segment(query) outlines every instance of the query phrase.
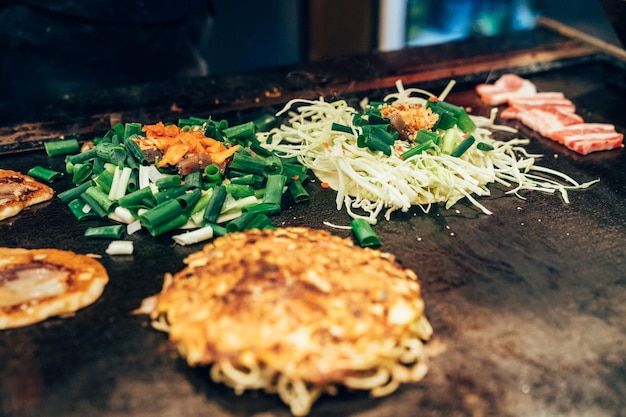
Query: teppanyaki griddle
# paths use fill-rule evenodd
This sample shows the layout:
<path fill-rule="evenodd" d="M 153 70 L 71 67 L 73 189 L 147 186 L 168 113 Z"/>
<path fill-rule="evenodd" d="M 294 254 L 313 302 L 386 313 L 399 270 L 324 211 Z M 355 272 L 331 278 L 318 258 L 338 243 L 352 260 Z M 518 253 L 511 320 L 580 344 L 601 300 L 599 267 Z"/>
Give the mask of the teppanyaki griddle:
<path fill-rule="evenodd" d="M 626 155 L 623 149 L 580 156 L 518 125 L 522 135 L 530 137 L 529 152 L 544 155 L 537 163 L 561 171 L 582 182 L 600 178 L 600 182 L 587 190 L 571 192 L 569 205 L 558 196 L 527 191 L 522 199 L 505 194 L 506 188 L 493 186 L 493 195 L 480 201 L 494 213 L 488 217 L 463 200 L 448 211 L 438 205 L 425 214 L 418 207 L 406 213 L 395 213 L 375 226 L 384 251 L 393 253 L 405 266 L 416 271 L 423 285 L 427 314 L 435 330 L 435 342 L 446 349 L 430 363 L 428 375 L 421 383 L 406 385 L 387 398 L 371 399 L 362 393 L 341 392 L 337 397 L 323 397 L 315 404 L 310 415 L 393 416 L 493 416 L 584 415 L 607 416 L 626 415 L 626 182 L 625 177 Z M 103 253 L 108 241 L 84 239 L 83 231 L 94 222 L 78 223 L 57 198 L 0 223 L 0 244 L 13 247 L 53 247 L 77 252 L 103 254 L 102 261 L 112 277 L 100 300 L 69 318 L 55 318 L 27 328 L 0 331 L 0 415 L 16 417 L 141 416 L 289 416 L 288 409 L 276 397 L 257 392 L 236 396 L 229 388 L 211 382 L 206 368 L 190 369 L 167 342 L 167 336 L 151 328 L 146 317 L 131 314 L 143 298 L 159 292 L 164 273 L 180 270 L 184 257 L 202 246 L 175 246 L 168 235 L 154 238 L 142 232 L 132 236 L 136 252 L 131 256 L 109 257 Z M 546 68 L 526 74 L 542 91 L 563 91 L 576 105 L 585 120 L 615 123 L 618 130 L 626 132 L 624 68 L 605 59 L 591 59 L 573 66 Z M 310 183 L 311 202 L 287 205 L 275 219 L 275 225 L 303 225 L 325 229 L 348 238 L 349 232 L 329 228 L 323 223 L 348 224 L 349 216 L 335 207 L 334 192 Z M 24 171 L 37 164 L 62 171 L 63 158 L 49 158 L 40 150 L 1 155 L 0 167 Z M 486 115 L 472 88 L 476 80 L 459 83 L 447 100 Z M 66 178 L 54 186 L 61 190 L 69 186 Z M 351 100 L 359 99 L 359 94 L 346 95 Z"/>

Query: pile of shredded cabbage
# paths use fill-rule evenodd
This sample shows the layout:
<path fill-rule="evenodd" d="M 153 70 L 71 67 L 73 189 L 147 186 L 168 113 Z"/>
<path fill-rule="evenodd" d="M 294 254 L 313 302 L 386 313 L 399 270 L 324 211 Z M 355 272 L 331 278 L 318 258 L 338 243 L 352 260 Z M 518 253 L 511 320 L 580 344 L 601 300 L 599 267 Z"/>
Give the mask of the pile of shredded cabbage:
<path fill-rule="evenodd" d="M 496 129 L 516 133 L 515 129 L 494 124 L 496 112 L 492 111 L 490 118 L 470 115 L 477 127 L 473 133 L 476 143 L 460 157 L 443 154 L 436 148 L 403 160 L 400 155 L 415 145 L 398 139 L 390 156 L 357 146 L 357 138 L 361 128 L 352 124 L 353 115 L 358 112 L 343 100 L 328 102 L 321 98 L 317 100 L 296 99 L 289 102 L 276 116 L 288 113 L 288 121 L 268 132 L 257 134 L 262 146 L 286 158 L 295 158 L 311 170 L 321 180 L 337 191 L 336 202 L 338 211 L 345 207 L 351 218 L 364 218 L 374 225 L 383 211 L 385 219 L 389 220 L 392 212 L 399 210 L 406 212 L 413 206 L 418 206 L 427 213 L 433 204 L 444 203 L 447 210 L 464 197 L 485 214 L 492 214 L 476 197 L 490 196 L 488 184 L 497 183 L 511 189 L 506 192 L 521 197 L 521 190 L 532 190 L 550 193 L 559 192 L 565 202 L 569 202 L 568 190 L 585 188 L 599 180 L 581 184 L 563 173 L 536 165 L 536 159 L 542 156 L 527 153 L 523 147 L 530 141 L 518 138 L 502 141 L 493 139 L 492 134 Z M 385 97 L 384 102 L 425 104 L 432 93 L 416 88 L 405 88 L 399 80 L 396 84 L 397 91 Z M 334 123 L 352 127 L 353 134 L 331 130 Z M 492 145 L 494 149 L 486 152 L 476 148 L 478 141 Z M 443 100 L 453 86 L 452 81 L 437 99 Z M 361 106 L 368 105 L 367 100 L 363 100 Z"/>

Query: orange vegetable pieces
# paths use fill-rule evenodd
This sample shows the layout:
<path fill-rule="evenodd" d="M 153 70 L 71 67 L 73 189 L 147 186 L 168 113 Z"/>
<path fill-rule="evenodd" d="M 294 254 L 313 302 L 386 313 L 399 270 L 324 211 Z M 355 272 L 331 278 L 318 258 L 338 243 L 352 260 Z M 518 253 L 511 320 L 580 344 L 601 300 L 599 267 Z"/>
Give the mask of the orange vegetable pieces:
<path fill-rule="evenodd" d="M 212 161 L 216 164 L 221 164 L 235 152 L 239 149 L 239 145 L 227 149 L 223 142 L 205 136 L 203 130 L 183 130 L 175 125 L 165 125 L 162 121 L 155 124 L 143 126 L 142 131 L 146 134 L 145 144 L 156 147 L 164 153 L 162 159 L 158 162 L 157 166 L 162 167 L 169 165 L 176 165 L 189 155 L 196 155 L 201 154 L 210 155 Z"/>

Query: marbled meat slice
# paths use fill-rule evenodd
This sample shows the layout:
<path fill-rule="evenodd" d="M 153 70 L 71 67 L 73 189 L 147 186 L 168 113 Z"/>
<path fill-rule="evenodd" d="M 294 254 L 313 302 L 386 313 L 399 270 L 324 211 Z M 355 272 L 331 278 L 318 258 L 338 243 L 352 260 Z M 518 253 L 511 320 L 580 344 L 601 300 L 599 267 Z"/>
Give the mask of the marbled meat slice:
<path fill-rule="evenodd" d="M 580 123 L 567 126 L 563 128 L 551 132 L 550 138 L 581 154 L 585 155 L 592 152 L 615 149 L 623 145 L 623 134 L 617 132 L 613 124 L 603 123 Z"/>
<path fill-rule="evenodd" d="M 508 100 L 508 104 L 512 107 L 522 110 L 527 110 L 536 108 L 545 110 L 554 109 L 558 109 L 563 112 L 569 112 L 573 113 L 577 110 L 575 104 L 570 100 L 564 97 L 563 93 L 555 92 L 538 92 L 537 94 L 527 97 L 513 97 Z"/>
<path fill-rule="evenodd" d="M 575 113 L 564 112 L 557 108 L 558 109 L 532 109 L 519 112 L 517 118 L 528 127 L 538 132 L 542 135 L 549 138 L 552 132 L 566 126 L 584 122 L 581 116 Z"/>
<path fill-rule="evenodd" d="M 537 91 L 536 86 L 529 80 L 523 78 L 515 74 L 504 74 L 492 84 L 485 83 L 479 84 L 475 87 L 476 92 L 478 93 L 484 103 L 494 106 L 507 103 L 510 99 L 518 97 L 526 97 L 535 95 Z"/>

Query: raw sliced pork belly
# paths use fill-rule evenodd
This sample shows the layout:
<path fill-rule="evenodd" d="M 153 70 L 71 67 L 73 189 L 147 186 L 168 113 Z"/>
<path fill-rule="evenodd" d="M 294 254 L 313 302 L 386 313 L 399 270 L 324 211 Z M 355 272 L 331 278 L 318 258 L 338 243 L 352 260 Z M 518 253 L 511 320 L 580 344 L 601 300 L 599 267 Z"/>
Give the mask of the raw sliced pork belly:
<path fill-rule="evenodd" d="M 527 97 L 512 97 L 508 100 L 508 104 L 512 107 L 522 110 L 527 110 L 536 108 L 543 109 L 558 109 L 564 112 L 569 112 L 574 113 L 576 110 L 575 104 L 564 96 L 563 93 L 557 92 L 539 92 L 533 96 Z"/>
<path fill-rule="evenodd" d="M 483 83 L 476 86 L 475 89 L 484 103 L 495 106 L 506 103 L 511 97 L 527 97 L 536 94 L 536 87 L 532 82 L 521 77 L 515 74 L 504 74 L 492 84 Z"/>
<path fill-rule="evenodd" d="M 523 123 L 530 128 L 549 138 L 552 132 L 569 125 L 583 123 L 582 117 L 575 113 L 563 111 L 557 108 L 553 109 L 547 108 L 545 109 L 537 108 L 526 110 L 519 111 L 517 118 Z"/>
<path fill-rule="evenodd" d="M 502 110 L 499 116 L 503 119 L 517 119 L 530 128 L 549 138 L 562 144 L 569 149 L 584 155 L 593 152 L 614 149 L 622 146 L 624 135 L 616 131 L 614 125 L 603 123 L 586 123 L 581 116 L 575 113 L 576 109 L 575 105 L 560 92 L 537 92 L 535 86 L 529 87 L 528 83 L 533 83 L 513 74 L 505 74 L 492 85 L 484 84 L 477 85 L 476 90 L 486 104 L 497 105 L 506 103 L 510 105 Z"/>
<path fill-rule="evenodd" d="M 606 123 L 580 123 L 567 126 L 563 128 L 551 132 L 549 138 L 561 143 L 570 149 L 584 155 L 592 152 L 615 149 L 621 146 L 623 141 L 623 134 L 616 131 L 614 125 Z"/>

